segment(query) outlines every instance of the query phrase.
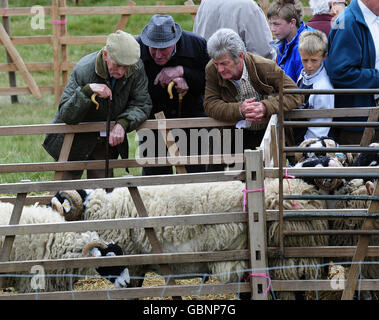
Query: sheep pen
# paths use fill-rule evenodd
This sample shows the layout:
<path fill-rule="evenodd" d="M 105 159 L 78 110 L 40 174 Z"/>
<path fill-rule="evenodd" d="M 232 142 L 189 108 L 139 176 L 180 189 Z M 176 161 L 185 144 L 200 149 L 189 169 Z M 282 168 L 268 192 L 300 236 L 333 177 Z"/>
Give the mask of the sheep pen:
<path fill-rule="evenodd" d="M 237 181 L 231 182 L 205 183 L 141 187 L 139 191 L 149 216 L 178 215 L 242 211 L 244 183 Z M 216 251 L 246 249 L 248 244 L 247 227 L 244 223 L 230 223 L 226 224 L 192 225 L 181 225 L 160 227 L 155 230 L 164 252 L 179 252 Z M 116 188 L 110 194 L 101 189 L 89 191 L 84 203 L 84 210 L 81 220 L 92 220 L 139 217 L 128 188 Z M 324 260 L 320 258 L 277 258 L 268 258 L 271 279 L 297 279 L 295 280 L 322 278 L 321 270 L 316 267 Z M 248 269 L 248 261 L 229 261 L 227 262 L 216 262 L 184 264 L 175 264 L 171 265 L 173 274 L 201 273 L 214 275 L 220 282 L 224 283 L 241 280 Z M 109 230 L 99 231 L 99 236 L 106 242 L 113 241 L 121 247 L 125 254 L 151 253 L 151 246 L 143 229 Z M 326 246 L 329 239 L 325 236 L 305 236 L 303 237 L 286 237 L 286 246 Z M 327 220 L 319 219 L 306 221 L 285 221 L 285 228 L 289 230 L 325 230 L 327 226 Z M 278 179 L 265 179 L 265 202 L 266 210 L 278 209 Z M 284 185 L 284 193 L 295 192 L 302 194 L 317 194 L 317 189 L 301 180 L 293 179 Z M 268 246 L 278 246 L 278 221 L 269 221 L 267 224 Z M 318 210 L 326 207 L 325 202 L 317 200 L 302 200 L 296 202 L 301 208 Z M 145 273 L 152 270 L 144 268 L 130 267 L 131 276 L 143 277 Z M 294 294 L 279 292 L 276 298 L 283 299 L 295 299 Z M 294 201 L 284 201 L 285 208 L 294 209 Z M 152 271 L 157 272 L 154 267 Z"/>
<path fill-rule="evenodd" d="M 183 184 L 183 185 L 148 186 L 138 188 L 148 213 L 158 215 L 215 213 L 215 212 L 237 212 L 242 211 L 244 183 L 239 181 L 234 182 L 200 183 Z M 248 245 L 247 226 L 244 223 L 218 224 L 218 225 L 181 225 L 154 228 L 165 252 L 224 251 L 223 250 L 246 249 Z M 90 191 L 84 203 L 83 220 L 115 219 L 114 218 L 139 217 L 130 194 L 128 188 L 117 188 L 107 194 L 103 188 Z M 326 279 L 325 271 L 318 267 L 325 262 L 324 258 L 280 258 L 280 257 L 268 257 L 268 269 L 271 280 Z M 117 242 L 126 254 L 151 253 L 151 247 L 143 228 L 139 229 L 104 230 L 92 233 L 92 239 L 88 238 L 75 250 L 75 257 L 78 257 L 85 244 L 92 241 Z M 225 283 L 243 279 L 243 273 L 248 271 L 248 261 L 210 262 L 209 263 L 194 263 L 190 265 L 171 264 L 177 268 L 173 270 L 177 274 L 200 272 L 201 274 L 215 275 L 218 281 Z M 291 231 L 325 230 L 329 227 L 326 219 L 284 220 L 284 229 Z M 328 246 L 329 237 L 320 235 L 288 236 L 285 238 L 285 247 Z M 291 179 L 283 182 L 283 194 L 319 195 L 319 189 L 299 179 Z M 278 179 L 265 178 L 265 210 L 277 210 L 279 203 Z M 324 200 L 286 200 L 283 203 L 285 210 L 294 210 L 295 208 L 319 210 L 327 207 Z M 267 220 L 267 246 L 277 247 L 279 242 L 278 233 L 279 222 L 271 219 Z M 149 270 L 145 268 L 131 268 L 131 276 L 143 276 L 148 271 L 157 271 L 157 269 Z M 293 292 L 276 292 L 276 299 L 296 299 Z M 43 206 L 33 206 L 39 209 L 50 210 L 50 215 L 58 222 L 65 221 L 57 212 L 51 215 L 51 208 L 45 208 Z M 40 223 L 40 218 L 29 218 L 25 221 L 25 213 L 23 211 L 21 223 Z M 14 243 L 15 252 L 20 250 L 28 241 L 19 241 Z M 44 246 L 34 246 L 33 249 L 21 249 L 33 255 L 37 247 L 40 252 Z M 11 260 L 28 260 L 37 258 L 21 256 L 18 258 L 13 254 Z M 34 238 L 42 235 L 30 235 L 28 238 L 31 244 Z M 39 258 L 53 259 L 54 256 L 40 255 Z M 95 274 L 94 269 L 89 270 L 89 274 Z M 11 212 L 12 205 L 6 204 Z M 1 224 L 6 225 L 7 221 L 1 221 Z M 43 235 L 43 236 L 54 237 L 55 235 Z M 44 244 L 50 242 L 45 239 Z"/>
<path fill-rule="evenodd" d="M 92 242 L 101 240 L 96 232 L 87 231 L 80 233 L 73 232 L 55 233 L 47 233 L 24 235 L 16 235 L 14 241 L 10 257 L 10 261 L 19 261 L 80 258 L 82 254 L 83 247 L 87 244 Z M 50 291 L 69 290 L 72 286 L 75 278 L 79 275 L 96 275 L 94 268 L 70 268 L 57 270 L 52 274 L 44 278 L 44 291 Z M 42 205 L 24 206 L 19 224 L 52 223 L 61 223 L 65 221 L 63 217 L 49 206 Z M 21 293 L 34 292 L 40 288 L 33 287 L 30 274 L 25 272 L 6 277 L 5 287 L 13 287 L 17 292 Z M 8 225 L 10 220 L 13 208 L 13 204 L 0 202 L 0 225 Z M 0 235 L 0 247 L 2 247 L 4 242 L 5 237 Z"/>

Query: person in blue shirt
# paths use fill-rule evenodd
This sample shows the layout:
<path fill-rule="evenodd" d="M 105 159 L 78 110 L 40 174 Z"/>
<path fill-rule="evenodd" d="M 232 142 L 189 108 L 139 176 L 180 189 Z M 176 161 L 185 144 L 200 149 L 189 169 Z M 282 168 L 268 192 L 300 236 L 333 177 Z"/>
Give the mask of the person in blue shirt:
<path fill-rule="evenodd" d="M 268 10 L 267 16 L 269 21 L 270 28 L 276 39 L 271 43 L 275 48 L 277 52 L 277 64 L 283 69 L 285 73 L 293 79 L 295 83 L 296 83 L 303 67 L 300 55 L 298 49 L 298 43 L 300 34 L 304 31 L 314 31 L 314 29 L 308 26 L 302 21 L 303 13 L 303 6 L 299 0 L 276 0 L 271 5 Z"/>

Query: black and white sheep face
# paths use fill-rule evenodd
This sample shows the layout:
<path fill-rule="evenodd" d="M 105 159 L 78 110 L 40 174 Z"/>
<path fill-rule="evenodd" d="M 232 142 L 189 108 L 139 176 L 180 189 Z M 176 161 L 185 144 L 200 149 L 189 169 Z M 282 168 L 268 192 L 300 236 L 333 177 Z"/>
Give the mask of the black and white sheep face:
<path fill-rule="evenodd" d="M 344 166 L 350 165 L 353 161 L 352 153 L 339 153 L 321 152 L 317 152 L 309 151 L 311 152 L 295 153 L 295 158 L 298 163 L 304 162 L 305 160 L 310 159 L 324 157 L 328 156 L 336 159 Z M 299 144 L 299 147 L 320 148 L 335 147 L 339 147 L 338 143 L 333 140 L 332 138 L 328 137 L 321 137 L 317 138 L 313 138 L 305 140 Z"/>
<path fill-rule="evenodd" d="M 333 157 L 327 156 L 323 156 L 321 157 L 316 157 L 308 159 L 302 162 L 296 164 L 295 167 L 343 167 L 339 160 Z M 304 181 L 310 184 L 316 185 L 318 187 L 323 190 L 332 191 L 336 189 L 343 183 L 343 179 L 337 178 L 328 179 L 326 178 L 303 178 Z"/>
<path fill-rule="evenodd" d="M 64 217 L 66 221 L 75 221 L 80 220 L 83 213 L 85 209 L 85 201 L 92 190 L 67 190 L 65 191 L 58 191 L 51 200 L 50 206 L 62 216 Z"/>
<path fill-rule="evenodd" d="M 130 277 L 128 268 L 124 266 L 108 266 L 104 267 L 99 267 L 95 270 L 103 277 L 108 279 L 118 288 L 126 288 L 130 282 Z M 114 243 L 105 244 L 97 242 L 93 242 L 88 244 L 82 251 L 82 255 L 86 257 L 89 256 L 95 257 L 110 256 L 118 256 L 124 254 L 120 246 Z"/>

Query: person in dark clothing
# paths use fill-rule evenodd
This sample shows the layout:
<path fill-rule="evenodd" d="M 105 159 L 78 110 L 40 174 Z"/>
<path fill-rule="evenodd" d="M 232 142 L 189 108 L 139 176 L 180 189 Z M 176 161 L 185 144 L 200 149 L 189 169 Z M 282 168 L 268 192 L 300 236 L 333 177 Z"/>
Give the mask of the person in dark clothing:
<path fill-rule="evenodd" d="M 203 101 L 205 85 L 205 67 L 209 60 L 205 39 L 191 32 L 183 30 L 179 24 L 175 23 L 171 16 L 158 14 L 153 16 L 147 25 L 143 29 L 140 36 L 136 39 L 141 48 L 141 56 L 148 79 L 148 90 L 152 100 L 153 108 L 150 114 L 150 119 L 155 119 L 154 114 L 163 111 L 166 118 L 181 118 L 204 117 Z M 154 145 L 147 142 L 148 136 L 144 136 L 140 133 L 140 146 L 144 146 L 141 157 L 151 156 L 160 157 L 165 157 L 167 150 L 158 147 L 165 143 L 158 131 L 154 130 Z M 190 139 L 189 130 L 184 130 L 188 139 L 179 139 L 179 152 L 183 155 L 198 154 L 198 148 L 190 151 Z M 172 167 L 145 167 L 142 171 L 142 175 L 165 174 L 172 174 Z M 205 165 L 186 166 L 187 172 L 200 172 L 205 171 Z M 174 84 L 173 97 L 171 100 L 166 88 L 172 80 Z M 179 93 L 183 100 L 179 104 Z M 152 156 L 151 147 L 156 149 Z M 181 148 L 180 142 L 184 143 Z"/>
<path fill-rule="evenodd" d="M 128 144 L 127 133 L 133 131 L 147 119 L 152 107 L 151 101 L 148 91 L 148 83 L 143 64 L 140 58 L 140 47 L 133 36 L 125 32 L 120 30 L 107 36 L 106 45 L 100 50 L 87 55 L 78 61 L 62 94 L 58 108 L 52 123 L 65 123 L 71 125 L 83 122 L 91 122 L 106 121 L 109 111 L 111 121 L 117 122 L 110 131 L 109 137 L 106 137 L 106 132 L 100 132 L 76 133 L 69 155 L 68 161 L 104 160 L 107 146 L 109 143 L 109 159 L 117 159 L 119 155 L 124 159 L 128 158 Z M 57 162 L 61 151 L 65 135 L 61 133 L 52 133 L 46 135 L 42 146 Z M 64 171 L 63 180 L 81 179 L 84 170 Z M 88 179 L 105 177 L 105 170 L 88 169 L 87 174 Z M 92 102 L 91 97 L 95 92 L 98 96 L 98 107 Z M 112 107 L 110 112 L 108 106 L 109 98 L 112 102 Z M 110 169 L 110 176 L 113 176 L 113 169 Z"/>

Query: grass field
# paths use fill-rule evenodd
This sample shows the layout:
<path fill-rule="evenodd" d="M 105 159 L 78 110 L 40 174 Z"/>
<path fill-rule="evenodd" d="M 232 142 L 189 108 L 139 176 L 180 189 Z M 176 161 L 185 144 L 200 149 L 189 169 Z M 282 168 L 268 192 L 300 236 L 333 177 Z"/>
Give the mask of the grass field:
<path fill-rule="evenodd" d="M 54 95 L 44 95 L 41 100 L 37 100 L 31 95 L 20 95 L 18 104 L 10 104 L 10 96 L 0 96 L 0 126 L 51 123 L 57 107 L 54 103 Z M 54 161 L 42 147 L 43 135 L 28 136 L 2 137 L 0 147 L 0 163 L 22 163 Z M 67 26 L 69 35 L 106 35 L 112 32 L 120 17 L 119 15 L 112 16 L 108 15 L 98 15 L 94 16 L 69 16 Z M 31 25 L 31 17 L 11 17 L 11 31 L 13 36 L 29 36 L 48 35 L 52 34 L 51 16 L 45 16 L 45 30 L 32 30 Z M 18 45 L 16 47 L 25 62 L 53 62 L 53 57 L 52 45 Z M 24 179 L 29 179 L 33 181 L 53 180 L 53 172 L 0 174 L 0 183 L 18 182 Z M 102 45 L 69 45 L 68 50 L 68 60 L 75 63 L 83 56 L 91 52 L 101 49 Z M 148 22 L 152 15 L 135 15 L 130 17 L 125 31 L 137 35 Z M 53 77 L 53 71 L 33 71 L 32 74 L 39 86 L 52 85 Z M 81 6 L 116 6 L 125 5 L 126 0 L 83 0 Z M 51 0 L 28 1 L 24 0 L 11 0 L 8 7 L 30 7 L 34 5 L 51 6 Z M 173 16 L 176 22 L 180 23 L 184 30 L 192 30 L 193 20 L 189 14 L 178 14 Z M 135 132 L 128 135 L 131 147 L 130 156 L 134 158 L 136 150 Z M 0 73 L 0 87 L 9 87 L 8 73 Z M 156 1 L 136 0 L 136 5 L 154 5 Z M 165 5 L 183 4 L 185 1 L 171 0 L 166 0 Z M 0 49 L 0 62 L 5 64 L 6 60 L 5 50 Z M 16 73 L 18 86 L 26 86 L 20 74 Z M 140 175 L 141 168 L 129 170 L 134 175 Z M 117 168 L 115 175 L 120 176 L 125 175 L 125 171 Z M 67 6 L 73 6 L 73 0 L 67 0 Z"/>

